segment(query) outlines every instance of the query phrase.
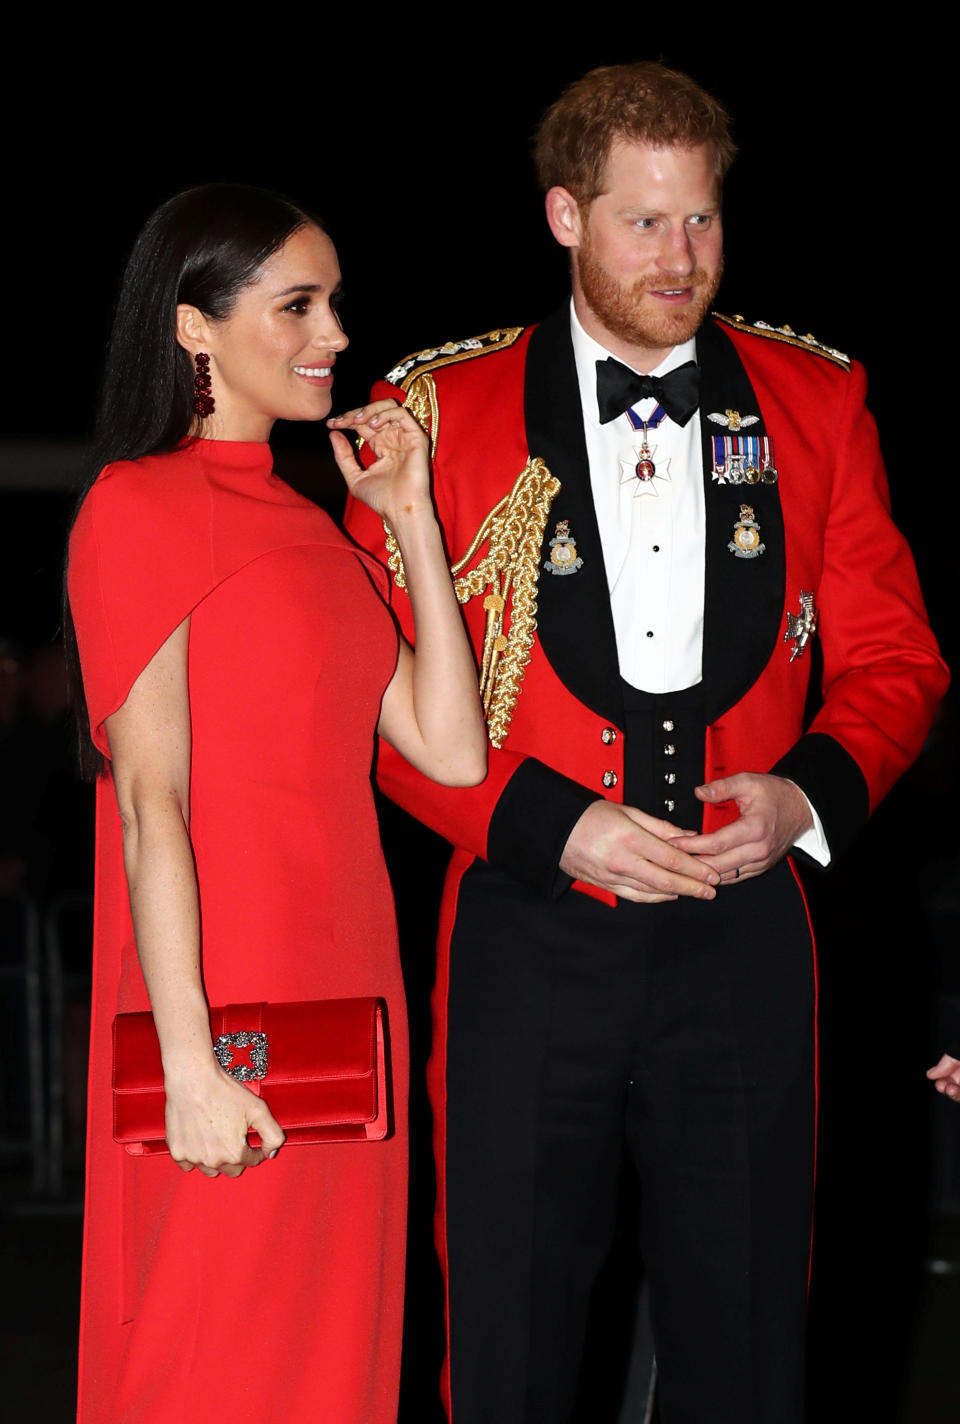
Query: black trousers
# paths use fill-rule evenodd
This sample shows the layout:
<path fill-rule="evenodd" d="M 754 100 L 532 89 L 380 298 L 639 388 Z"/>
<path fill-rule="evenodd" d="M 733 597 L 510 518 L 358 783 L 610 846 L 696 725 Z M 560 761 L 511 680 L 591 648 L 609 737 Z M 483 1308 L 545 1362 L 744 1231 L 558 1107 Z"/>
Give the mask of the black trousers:
<path fill-rule="evenodd" d="M 814 972 L 812 947 L 803 900 L 786 862 L 757 879 L 721 890 L 716 901 L 610 908 L 574 892 L 548 904 L 480 861 L 463 877 L 450 953 L 447 1042 L 445 1203 L 453 1424 L 567 1424 L 573 1414 L 592 1288 L 613 1240 L 624 1153 L 636 1168 L 642 1255 L 648 1272 L 663 1424 L 799 1424 L 802 1414 L 804 1324 L 812 1205 L 814 1138 Z"/>

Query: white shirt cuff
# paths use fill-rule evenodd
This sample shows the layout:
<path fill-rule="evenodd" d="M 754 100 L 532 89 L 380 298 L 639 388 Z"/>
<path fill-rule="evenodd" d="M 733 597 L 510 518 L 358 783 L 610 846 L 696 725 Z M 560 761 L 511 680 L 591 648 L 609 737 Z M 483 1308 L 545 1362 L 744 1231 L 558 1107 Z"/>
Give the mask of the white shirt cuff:
<path fill-rule="evenodd" d="M 813 826 L 801 834 L 793 844 L 793 848 L 802 851 L 822 867 L 827 867 L 832 859 L 831 854 L 821 821 L 815 808 L 801 788 L 798 787 L 806 802 L 811 814 Z"/>

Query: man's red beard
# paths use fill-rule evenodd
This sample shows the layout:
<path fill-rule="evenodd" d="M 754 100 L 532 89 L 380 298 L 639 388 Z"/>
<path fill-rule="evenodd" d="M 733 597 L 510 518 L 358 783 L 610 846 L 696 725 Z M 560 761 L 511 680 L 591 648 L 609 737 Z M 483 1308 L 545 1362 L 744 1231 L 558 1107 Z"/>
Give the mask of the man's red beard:
<path fill-rule="evenodd" d="M 589 235 L 585 231 L 578 254 L 577 272 L 587 305 L 608 331 L 622 341 L 651 350 L 661 350 L 681 344 L 695 335 L 711 306 L 722 276 L 722 259 L 713 274 L 699 268 L 675 283 L 676 288 L 693 287 L 693 299 L 683 307 L 658 306 L 655 301 L 643 301 L 645 292 L 667 289 L 667 279 L 657 275 L 643 276 L 628 284 L 620 283 L 604 268 L 595 254 Z"/>

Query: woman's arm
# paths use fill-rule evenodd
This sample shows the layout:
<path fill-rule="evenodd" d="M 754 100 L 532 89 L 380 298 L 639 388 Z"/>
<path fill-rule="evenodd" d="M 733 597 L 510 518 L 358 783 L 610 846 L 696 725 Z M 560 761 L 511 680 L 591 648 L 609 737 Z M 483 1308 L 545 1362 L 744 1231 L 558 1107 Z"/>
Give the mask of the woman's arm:
<path fill-rule="evenodd" d="M 383 699 L 379 731 L 420 772 L 448 786 L 477 785 L 486 775 L 486 737 L 477 688 L 477 674 L 456 599 L 431 498 L 426 436 L 409 412 L 386 401 L 333 419 L 331 435 L 335 456 L 352 494 L 375 510 L 389 525 L 400 547 L 416 629 L 416 650 L 402 640 L 397 668 Z M 350 428 L 367 440 L 377 457 L 367 471 L 358 464 L 343 431 Z"/>
<path fill-rule="evenodd" d="M 175 1161 L 186 1172 L 197 1166 L 206 1176 L 238 1176 L 282 1144 L 284 1137 L 266 1104 L 223 1071 L 213 1056 L 207 1005 L 201 979 L 198 887 L 189 833 L 189 793 L 191 737 L 187 680 L 188 617 L 171 635 L 136 680 L 124 704 L 105 723 L 123 832 L 123 852 L 137 947 L 160 1044 L 166 1097 L 166 1140 Z M 245 1135 L 253 1128 L 262 1136 L 263 1149 L 250 1148 Z"/>

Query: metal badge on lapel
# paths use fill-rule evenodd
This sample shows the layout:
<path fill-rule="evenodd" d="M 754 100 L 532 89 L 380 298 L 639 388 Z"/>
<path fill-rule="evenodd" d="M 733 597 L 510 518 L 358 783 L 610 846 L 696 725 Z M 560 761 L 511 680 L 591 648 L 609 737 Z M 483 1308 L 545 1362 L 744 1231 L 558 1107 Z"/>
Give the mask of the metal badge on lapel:
<path fill-rule="evenodd" d="M 741 429 L 758 423 L 759 417 L 755 415 L 741 416 L 738 411 L 728 408 L 723 414 L 716 412 L 708 414 L 708 420 L 727 428 L 733 433 Z"/>
<path fill-rule="evenodd" d="M 562 520 L 557 523 L 555 535 L 549 542 L 551 552 L 548 560 L 544 561 L 543 567 L 552 574 L 561 575 L 570 575 L 582 568 L 583 560 L 578 556 L 575 541 L 570 532 L 569 521 Z"/>
<path fill-rule="evenodd" d="M 784 643 L 794 640 L 795 645 L 790 658 L 791 662 L 803 655 L 810 639 L 817 632 L 818 612 L 814 605 L 814 596 L 812 591 L 800 591 L 800 615 L 787 612 L 787 628 L 783 639 Z"/>
<path fill-rule="evenodd" d="M 741 503 L 739 520 L 735 523 L 733 538 L 728 544 L 728 549 L 737 557 L 743 559 L 754 559 L 764 552 L 766 546 L 761 542 L 759 527 L 756 521 L 753 507 Z"/>

